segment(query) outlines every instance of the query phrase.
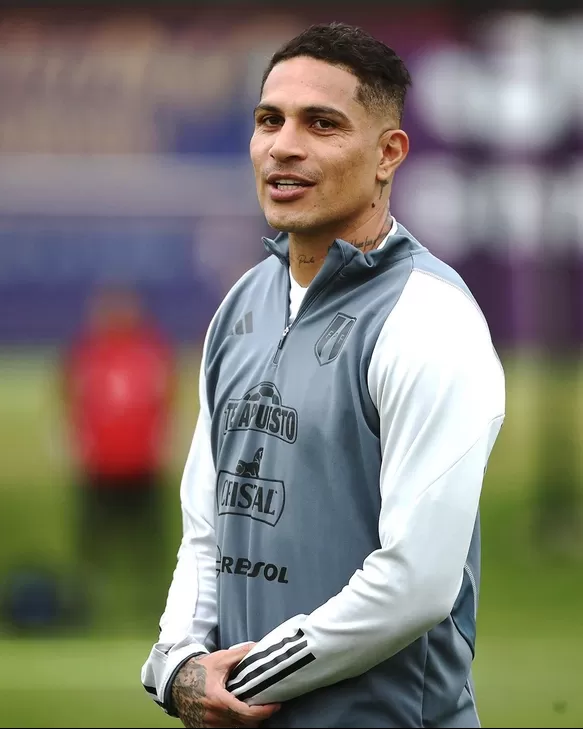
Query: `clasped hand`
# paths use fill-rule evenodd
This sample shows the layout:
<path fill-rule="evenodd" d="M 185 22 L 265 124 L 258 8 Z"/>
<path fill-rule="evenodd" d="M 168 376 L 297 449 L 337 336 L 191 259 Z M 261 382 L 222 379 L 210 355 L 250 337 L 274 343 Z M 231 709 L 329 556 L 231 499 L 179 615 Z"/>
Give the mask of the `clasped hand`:
<path fill-rule="evenodd" d="M 183 665 L 174 680 L 172 687 L 172 700 L 184 727 L 257 727 L 280 708 L 280 704 L 273 704 L 257 706 L 250 706 L 234 697 L 225 687 L 230 672 L 234 666 L 238 664 L 254 645 L 252 643 L 234 649 L 217 651 L 208 655 L 192 658 Z"/>

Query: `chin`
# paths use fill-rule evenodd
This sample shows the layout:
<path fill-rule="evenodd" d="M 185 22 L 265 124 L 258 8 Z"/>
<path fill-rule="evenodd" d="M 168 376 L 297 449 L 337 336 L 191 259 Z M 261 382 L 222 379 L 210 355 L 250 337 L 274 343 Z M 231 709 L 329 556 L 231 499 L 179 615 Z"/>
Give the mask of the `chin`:
<path fill-rule="evenodd" d="M 316 219 L 304 214 L 296 212 L 297 213 L 282 211 L 270 211 L 265 214 L 266 220 L 270 227 L 278 231 L 285 233 L 305 233 L 321 226 L 321 222 Z"/>

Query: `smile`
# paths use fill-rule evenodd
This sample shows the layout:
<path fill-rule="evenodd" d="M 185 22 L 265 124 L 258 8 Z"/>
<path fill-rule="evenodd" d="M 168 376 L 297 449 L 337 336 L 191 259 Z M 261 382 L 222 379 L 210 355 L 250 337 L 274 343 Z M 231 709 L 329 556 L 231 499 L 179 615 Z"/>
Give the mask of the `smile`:
<path fill-rule="evenodd" d="M 278 202 L 291 201 L 297 200 L 304 196 L 309 189 L 314 184 L 301 182 L 297 180 L 281 178 L 272 182 L 268 183 L 271 199 Z"/>

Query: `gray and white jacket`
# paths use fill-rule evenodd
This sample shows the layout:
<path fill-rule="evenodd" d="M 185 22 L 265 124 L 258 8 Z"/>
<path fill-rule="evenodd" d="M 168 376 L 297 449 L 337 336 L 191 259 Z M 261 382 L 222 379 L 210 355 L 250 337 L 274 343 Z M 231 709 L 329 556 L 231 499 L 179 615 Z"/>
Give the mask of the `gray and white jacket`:
<path fill-rule="evenodd" d="M 307 292 L 293 323 L 288 327 L 290 282 L 287 236 L 263 240 L 270 255 L 237 281 L 215 314 L 205 338 L 199 383 L 200 410 L 180 489 L 184 531 L 158 637 L 141 671 L 143 686 L 168 713 L 171 681 L 179 666 L 190 656 L 251 641 L 257 644 L 232 672 L 226 688 L 248 704 L 284 703 L 265 727 L 479 727 L 472 682 L 480 572 L 479 505 L 485 470 L 505 415 L 505 377 L 482 312 L 457 272 L 431 254 L 400 223 L 382 248 L 364 254 L 343 240 L 336 240 Z"/>

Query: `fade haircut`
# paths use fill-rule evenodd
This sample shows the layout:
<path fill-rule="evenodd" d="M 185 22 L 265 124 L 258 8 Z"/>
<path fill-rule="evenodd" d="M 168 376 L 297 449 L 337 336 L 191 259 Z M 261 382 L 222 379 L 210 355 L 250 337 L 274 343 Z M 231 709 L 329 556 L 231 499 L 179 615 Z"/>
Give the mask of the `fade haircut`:
<path fill-rule="evenodd" d="M 407 90 L 411 83 L 410 75 L 404 63 L 394 50 L 365 31 L 361 28 L 338 22 L 326 24 L 316 24 L 309 27 L 297 36 L 284 44 L 271 58 L 262 78 L 261 92 L 270 73 L 277 64 L 296 57 L 310 57 L 339 67 L 352 73 L 360 81 L 355 97 L 364 107 L 383 116 L 395 116 L 401 124 Z"/>

